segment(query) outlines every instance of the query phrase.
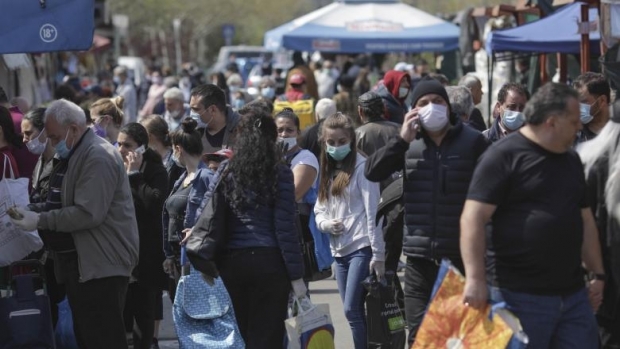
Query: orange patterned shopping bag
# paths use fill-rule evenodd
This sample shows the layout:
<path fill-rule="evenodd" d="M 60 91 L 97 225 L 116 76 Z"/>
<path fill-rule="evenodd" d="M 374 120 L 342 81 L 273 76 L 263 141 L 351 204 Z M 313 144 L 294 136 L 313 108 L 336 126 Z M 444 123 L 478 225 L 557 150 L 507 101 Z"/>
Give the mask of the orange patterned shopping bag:
<path fill-rule="evenodd" d="M 500 349 L 507 348 L 515 332 L 513 328 L 520 327 L 518 320 L 505 309 L 501 308 L 493 316 L 489 316 L 491 311 L 491 303 L 482 310 L 478 310 L 465 306 L 462 301 L 462 295 L 466 279 L 448 261 L 444 261 L 439 273 L 435 291 L 420 328 L 418 332 L 412 349 Z M 504 320 L 508 320 L 511 326 Z M 518 331 L 521 335 L 523 331 Z"/>

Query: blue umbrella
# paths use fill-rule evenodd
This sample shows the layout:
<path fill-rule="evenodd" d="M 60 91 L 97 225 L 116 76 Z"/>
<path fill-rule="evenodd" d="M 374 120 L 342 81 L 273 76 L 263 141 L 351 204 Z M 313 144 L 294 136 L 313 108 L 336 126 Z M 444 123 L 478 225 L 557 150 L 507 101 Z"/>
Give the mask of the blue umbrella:
<path fill-rule="evenodd" d="M 30 53 L 60 51 L 72 51 L 87 50 L 92 46 L 94 30 L 94 0 L 11 0 L 2 2 L 2 11 L 0 11 L 0 54 L 15 53 Z"/>
<path fill-rule="evenodd" d="M 458 49 L 459 28 L 453 24 L 396 0 L 376 0 L 372 1 L 354 0 L 340 0 L 267 32 L 265 36 L 265 47 L 272 49 L 285 48 L 303 51 L 341 52 L 352 53 L 377 52 L 443 52 Z"/>

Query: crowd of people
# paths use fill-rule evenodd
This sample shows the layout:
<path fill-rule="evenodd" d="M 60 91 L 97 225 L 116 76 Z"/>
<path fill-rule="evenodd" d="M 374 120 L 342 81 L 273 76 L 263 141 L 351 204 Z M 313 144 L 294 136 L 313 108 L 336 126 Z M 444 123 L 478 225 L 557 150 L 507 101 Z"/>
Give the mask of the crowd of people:
<path fill-rule="evenodd" d="M 85 92 L 81 107 L 73 90 L 67 88 L 45 107 L 12 106 L 7 95 L 0 90 L 0 150 L 12 165 L 1 173 L 31 178 L 30 206 L 16 209 L 24 218 L 11 220 L 24 231 L 37 230 L 43 241 L 49 280 L 48 292 L 54 304 L 67 297 L 72 311 L 75 335 L 80 348 L 128 348 L 156 348 L 160 321 L 164 318 L 162 297 L 165 290 L 174 303 L 179 279 L 194 269 L 203 274 L 205 283 L 221 277 L 232 302 L 238 327 L 247 348 L 282 348 L 290 297 L 302 298 L 308 295 L 299 231 L 319 231 L 329 242 L 335 278 L 356 349 L 368 346 L 362 281 L 373 273 L 379 278 L 398 270 L 401 253 L 406 257 L 404 289 L 396 278 L 396 298 L 404 313 L 411 347 L 429 304 L 442 259 L 447 259 L 466 276 L 463 305 L 481 310 L 488 302 L 503 302 L 518 317 L 529 340 L 528 348 L 620 348 L 620 209 L 618 205 L 620 160 L 620 101 L 613 102 L 609 84 L 601 74 L 587 72 L 575 80 L 572 87 L 550 82 L 532 94 L 520 83 L 508 83 L 500 89 L 488 125 L 476 107 L 482 100 L 482 83 L 470 73 L 452 87 L 444 76 L 428 74 L 426 63 L 398 65 L 371 84 L 363 61 L 338 70 L 330 60 L 310 68 L 297 59 L 287 75 L 275 70 L 262 77 L 256 96 L 250 96 L 234 66 L 212 76 L 209 84 L 183 83 L 154 69 L 149 78 L 151 85 L 142 101 L 125 67 L 116 67 L 103 97 L 101 86 Z M 276 106 L 281 102 L 293 103 L 299 100 L 312 100 L 312 125 L 303 129 L 303 116 L 294 108 Z M 197 244 L 204 248 L 205 235 L 218 246 L 196 254 Z"/>

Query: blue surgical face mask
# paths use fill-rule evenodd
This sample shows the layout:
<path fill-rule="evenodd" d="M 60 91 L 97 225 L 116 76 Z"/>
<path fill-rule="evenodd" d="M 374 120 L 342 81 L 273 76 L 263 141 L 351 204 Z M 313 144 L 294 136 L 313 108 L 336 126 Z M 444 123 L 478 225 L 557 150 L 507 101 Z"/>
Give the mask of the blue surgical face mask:
<path fill-rule="evenodd" d="M 242 99 L 238 98 L 233 101 L 233 108 L 237 110 L 241 109 L 245 104 L 245 101 Z"/>
<path fill-rule="evenodd" d="M 350 144 L 347 144 L 337 147 L 326 145 L 326 150 L 327 154 L 335 160 L 338 161 L 342 161 L 351 151 Z"/>
<path fill-rule="evenodd" d="M 197 128 L 206 128 L 208 127 L 208 123 L 203 122 L 200 115 L 196 112 L 192 111 L 190 113 L 190 118 L 191 118 L 197 122 Z"/>
<path fill-rule="evenodd" d="M 275 88 L 271 87 L 266 87 L 261 89 L 261 95 L 266 98 L 270 99 L 275 97 Z"/>
<path fill-rule="evenodd" d="M 47 137 L 45 142 L 42 142 L 38 139 L 43 135 L 45 131 L 42 131 L 37 137 L 32 139 L 26 143 L 26 145 L 28 149 L 32 154 L 37 155 L 41 155 L 45 150 L 47 142 Z"/>
<path fill-rule="evenodd" d="M 67 159 L 71 153 L 71 149 L 68 148 L 66 142 L 68 135 L 69 131 L 68 130 L 65 139 L 61 141 L 55 146 L 55 150 L 58 155 L 61 159 Z"/>
<path fill-rule="evenodd" d="M 502 123 L 508 130 L 513 131 L 517 130 L 523 126 L 525 122 L 525 116 L 520 112 L 506 109 L 503 114 L 501 119 Z"/>
<path fill-rule="evenodd" d="M 580 119 L 582 123 L 583 124 L 587 124 L 593 120 L 593 116 L 591 114 L 591 105 L 583 103 L 580 103 Z"/>
<path fill-rule="evenodd" d="M 121 83 L 120 77 L 118 76 L 114 76 L 113 78 L 113 82 L 118 85 L 122 84 Z"/>

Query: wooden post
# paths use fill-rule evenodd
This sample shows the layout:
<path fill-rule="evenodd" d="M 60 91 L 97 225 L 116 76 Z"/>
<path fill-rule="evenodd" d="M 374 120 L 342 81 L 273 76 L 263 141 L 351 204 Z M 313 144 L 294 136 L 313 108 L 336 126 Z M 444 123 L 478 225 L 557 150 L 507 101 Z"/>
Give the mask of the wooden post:
<path fill-rule="evenodd" d="M 606 46 L 602 37 L 602 33 L 601 32 L 600 45 L 601 56 L 605 55 L 608 49 L 608 47 Z M 599 21 L 601 21 L 603 20 L 601 14 L 601 2 L 597 0 L 597 4 Z M 601 30 L 601 23 L 599 23 L 599 29 L 598 27 L 599 33 Z"/>
<path fill-rule="evenodd" d="M 540 54 L 539 60 L 541 85 L 543 85 L 548 82 L 547 63 L 547 55 L 543 53 L 544 54 Z"/>
<path fill-rule="evenodd" d="M 580 47 L 581 59 L 581 72 L 582 74 L 586 72 L 590 71 L 590 40 L 589 42 L 590 37 L 589 32 L 584 32 L 581 36 L 581 43 Z M 581 6 L 581 23 L 589 23 L 589 4 L 584 2 Z"/>

